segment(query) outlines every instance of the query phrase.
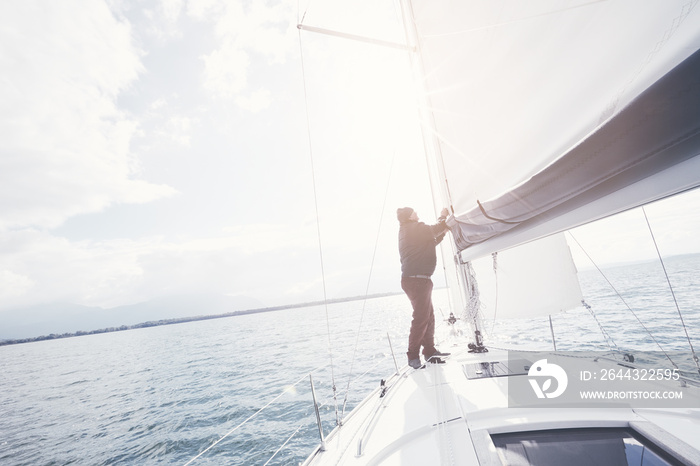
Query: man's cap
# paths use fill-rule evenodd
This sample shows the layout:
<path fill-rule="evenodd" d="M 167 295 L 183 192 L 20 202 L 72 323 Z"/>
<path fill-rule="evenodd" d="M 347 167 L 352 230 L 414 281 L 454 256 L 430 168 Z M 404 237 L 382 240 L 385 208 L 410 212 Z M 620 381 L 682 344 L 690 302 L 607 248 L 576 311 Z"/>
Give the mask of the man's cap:
<path fill-rule="evenodd" d="M 397 218 L 399 222 L 404 222 L 409 220 L 414 211 L 412 208 L 408 207 L 404 207 L 402 208 L 398 208 L 397 211 Z"/>

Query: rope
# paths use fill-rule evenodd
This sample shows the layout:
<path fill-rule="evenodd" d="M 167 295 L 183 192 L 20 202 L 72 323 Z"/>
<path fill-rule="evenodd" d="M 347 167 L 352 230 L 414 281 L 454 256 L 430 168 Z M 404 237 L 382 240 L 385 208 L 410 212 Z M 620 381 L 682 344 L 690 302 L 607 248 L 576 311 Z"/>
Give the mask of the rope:
<path fill-rule="evenodd" d="M 348 376 L 348 382 L 343 401 L 341 416 L 344 415 L 354 368 L 354 365 L 358 347 L 361 330 L 366 308 L 367 298 L 369 294 L 369 289 L 371 282 L 372 274 L 380 237 L 382 222 L 384 216 L 391 180 L 396 152 L 394 151 L 392 158 L 383 202 L 374 247 L 369 273 L 366 286 L 365 295 L 363 302 L 359 325 L 357 330 L 357 334 L 350 367 L 350 372 Z"/>
<path fill-rule="evenodd" d="M 595 262 L 570 231 L 567 232 L 591 262 L 622 302 L 632 314 L 658 347 L 663 352 L 665 356 L 675 368 L 679 368 L 673 361 L 653 335 L 647 328 L 632 309 L 627 303 L 622 296 Z"/>
<path fill-rule="evenodd" d="M 585 302 L 585 300 L 581 300 L 582 305 L 587 309 L 597 323 L 606 343 L 611 351 L 616 352 L 621 352 L 612 338 L 605 329 L 601 323 L 598 319 L 597 316 L 590 305 Z"/>
<path fill-rule="evenodd" d="M 481 304 L 480 301 L 480 296 L 477 282 L 475 272 L 472 266 L 471 262 L 466 262 L 464 272 L 466 276 L 467 282 L 469 300 L 466 304 L 462 314 L 464 319 L 472 324 L 474 328 L 478 328 L 478 318 Z"/>
<path fill-rule="evenodd" d="M 481 202 L 477 199 L 477 203 L 479 208 L 484 216 L 488 219 L 499 223 L 516 225 L 522 223 L 522 221 L 508 221 L 494 217 L 490 216 L 486 211 L 484 207 Z"/>
<path fill-rule="evenodd" d="M 331 364 L 331 372 L 333 396 L 335 401 L 336 426 L 340 424 L 337 401 L 337 395 L 335 379 L 331 339 L 330 322 L 328 310 L 326 283 L 321 236 L 317 189 L 310 124 L 309 108 L 303 50 L 301 36 L 301 29 L 298 30 L 301 68 L 302 70 L 302 79 L 303 85 L 308 139 L 312 181 L 313 188 L 317 235 L 318 241 L 324 303 L 327 330 L 328 348 L 329 356 Z"/>
<path fill-rule="evenodd" d="M 492 253 L 493 269 L 495 280 L 495 293 L 494 314 L 491 329 L 491 335 L 493 338 L 493 333 L 495 325 L 498 306 L 498 273 L 497 258 L 498 252 Z"/>
<path fill-rule="evenodd" d="M 642 210 L 652 239 L 667 282 L 671 293 L 683 328 L 692 353 L 694 362 L 700 374 L 700 366 L 698 357 L 695 351 L 681 312 L 678 302 L 663 260 L 646 212 L 642 205 Z"/>

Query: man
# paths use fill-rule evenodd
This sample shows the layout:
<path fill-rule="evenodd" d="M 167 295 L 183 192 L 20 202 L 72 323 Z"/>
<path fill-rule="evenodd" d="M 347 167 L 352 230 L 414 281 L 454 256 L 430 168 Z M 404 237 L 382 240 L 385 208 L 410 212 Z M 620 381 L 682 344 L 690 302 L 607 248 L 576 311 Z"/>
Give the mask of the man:
<path fill-rule="evenodd" d="M 434 225 L 427 225 L 419 221 L 417 213 L 411 207 L 397 208 L 397 218 L 400 223 L 399 234 L 399 247 L 402 274 L 401 283 L 402 288 L 408 297 L 413 307 L 413 317 L 409 337 L 407 356 L 409 365 L 416 370 L 422 366 L 419 355 L 421 346 L 425 361 L 442 362 L 439 358 L 450 354 L 442 353 L 435 348 L 434 341 L 435 320 L 431 297 L 433 285 L 431 277 L 436 267 L 436 246 L 440 243 L 448 229 L 444 221 L 450 212 L 446 209 L 442 210 L 438 223 Z"/>

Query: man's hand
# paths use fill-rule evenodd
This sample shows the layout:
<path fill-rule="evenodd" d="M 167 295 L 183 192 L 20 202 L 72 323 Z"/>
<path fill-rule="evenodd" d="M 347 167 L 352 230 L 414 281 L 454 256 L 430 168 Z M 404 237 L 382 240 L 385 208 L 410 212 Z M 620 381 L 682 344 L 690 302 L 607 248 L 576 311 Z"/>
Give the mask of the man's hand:
<path fill-rule="evenodd" d="M 449 210 L 447 208 L 443 208 L 441 212 L 440 218 L 442 218 L 446 219 L 449 215 Z"/>

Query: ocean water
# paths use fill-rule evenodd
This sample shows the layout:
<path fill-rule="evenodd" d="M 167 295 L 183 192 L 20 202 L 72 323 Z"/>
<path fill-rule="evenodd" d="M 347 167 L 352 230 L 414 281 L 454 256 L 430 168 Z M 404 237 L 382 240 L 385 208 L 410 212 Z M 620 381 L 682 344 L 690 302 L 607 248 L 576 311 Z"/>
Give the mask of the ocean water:
<path fill-rule="evenodd" d="M 216 441 L 220 442 L 190 463 L 194 465 L 234 465 L 299 464 L 319 442 L 309 380 L 313 376 L 326 435 L 334 426 L 337 412 L 348 411 L 395 369 L 389 339 L 400 367 L 405 364 L 405 347 L 411 312 L 406 297 L 398 296 L 296 309 L 89 336 L 0 347 L 0 465 L 185 465 Z M 690 374 L 696 373 L 683 327 L 659 263 L 648 263 L 605 270 L 607 277 L 656 339 L 656 343 L 596 270 L 579 273 L 586 299 L 598 321 L 584 307 L 552 317 L 558 349 L 606 350 L 612 345 L 629 352 L 658 351 L 657 343 L 682 361 L 675 361 Z M 692 342 L 700 349 L 700 255 L 671 258 L 666 264 Z M 552 340 L 548 318 L 486 323 L 488 344 L 551 350 Z M 441 319 L 449 313 L 445 290 L 434 291 L 439 336 L 447 330 Z M 601 325 L 611 337 L 607 340 L 601 335 Z"/>

